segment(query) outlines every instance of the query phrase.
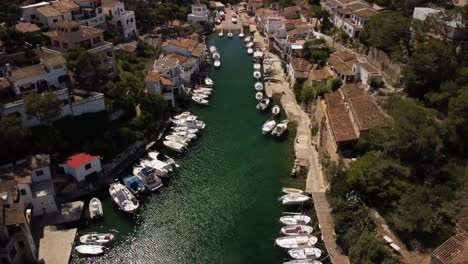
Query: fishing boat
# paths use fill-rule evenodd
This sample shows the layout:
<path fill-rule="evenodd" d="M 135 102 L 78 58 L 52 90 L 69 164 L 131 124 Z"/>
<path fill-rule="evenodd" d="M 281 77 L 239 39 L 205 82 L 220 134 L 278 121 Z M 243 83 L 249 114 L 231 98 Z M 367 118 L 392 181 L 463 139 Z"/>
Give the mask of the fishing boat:
<path fill-rule="evenodd" d="M 217 52 L 217 48 L 213 45 L 209 47 L 210 53 L 212 53 Z"/>
<path fill-rule="evenodd" d="M 254 44 L 251 40 L 250 43 L 249 41 L 246 45 L 246 48 L 252 48 Z M 253 53 L 253 50 L 252 51 Z"/>
<path fill-rule="evenodd" d="M 210 87 L 212 87 L 214 83 L 212 79 L 208 77 L 207 76 L 204 80 L 205 85 L 206 85 Z"/>
<path fill-rule="evenodd" d="M 320 258 L 321 254 L 322 256 L 322 251 L 319 249 L 315 247 L 307 247 L 305 248 L 299 248 L 288 250 L 288 253 L 292 258 L 297 259 L 315 259 Z"/>
<path fill-rule="evenodd" d="M 289 225 L 282 228 L 281 227 L 281 231 L 284 235 L 291 236 L 304 235 L 308 235 L 312 233 L 313 232 L 313 228 L 311 226 L 305 225 Z"/>
<path fill-rule="evenodd" d="M 264 110 L 268 107 L 270 100 L 267 98 L 263 98 L 265 99 L 261 99 L 259 103 L 257 104 L 256 108 L 260 110 Z"/>
<path fill-rule="evenodd" d="M 252 48 L 248 48 L 247 50 L 247 54 L 250 55 L 254 54 L 253 53 L 253 49 Z"/>
<path fill-rule="evenodd" d="M 242 38 L 240 39 L 244 38 L 244 33 L 242 31 L 239 35 L 239 38 Z"/>
<path fill-rule="evenodd" d="M 255 72 L 254 70 L 253 77 L 257 80 L 259 80 L 260 79 L 262 75 L 261 72 L 256 70 Z"/>
<path fill-rule="evenodd" d="M 270 133 L 273 128 L 275 127 L 276 123 L 276 121 L 272 119 L 272 120 L 267 121 L 262 127 L 262 134 L 266 134 Z"/>
<path fill-rule="evenodd" d="M 204 98 L 202 98 L 198 96 L 192 96 L 192 101 L 198 104 L 203 105 L 208 105 L 209 103 L 209 101 Z"/>
<path fill-rule="evenodd" d="M 74 248 L 79 253 L 83 255 L 99 255 L 104 253 L 104 246 L 98 245 L 81 245 Z"/>
<path fill-rule="evenodd" d="M 212 55 L 212 58 L 215 60 L 220 60 L 221 58 L 220 54 L 218 52 L 214 52 Z"/>
<path fill-rule="evenodd" d="M 285 262 L 282 263 L 284 264 L 322 264 L 322 262 L 316 260 L 310 259 L 304 259 L 302 260 L 292 260 Z"/>
<path fill-rule="evenodd" d="M 109 192 L 114 202 L 118 205 L 119 209 L 120 209 L 127 213 L 134 213 L 137 209 L 139 207 L 139 203 L 138 201 L 132 193 L 123 185 L 119 183 L 112 183 L 109 188 Z"/>
<path fill-rule="evenodd" d="M 283 216 L 279 218 L 280 222 L 286 225 L 295 225 L 302 224 L 306 225 L 310 223 L 311 219 L 309 216 L 303 215 L 290 215 L 286 216 Z"/>
<path fill-rule="evenodd" d="M 262 91 L 263 89 L 263 84 L 260 82 L 256 82 L 254 86 L 256 91 Z"/>
<path fill-rule="evenodd" d="M 220 68 L 221 66 L 221 61 L 219 60 L 215 60 L 214 63 L 214 67 L 216 68 Z"/>
<path fill-rule="evenodd" d="M 272 107 L 272 114 L 275 115 L 279 114 L 280 112 L 280 107 L 276 105 Z"/>
<path fill-rule="evenodd" d="M 103 215 L 103 210 L 101 201 L 97 198 L 95 198 L 95 197 L 90 200 L 89 207 L 90 218 L 93 219 L 104 216 Z"/>
<path fill-rule="evenodd" d="M 261 100 L 263 97 L 263 93 L 261 92 L 257 92 L 255 95 L 255 99 L 257 100 Z"/>
<path fill-rule="evenodd" d="M 280 247 L 288 249 L 301 248 L 311 247 L 315 245 L 318 241 L 317 237 L 308 235 L 309 236 L 305 235 L 306 236 L 289 236 L 277 238 L 275 241 L 276 245 L 280 246 Z"/>
<path fill-rule="evenodd" d="M 246 43 L 251 42 L 251 37 L 249 36 L 244 39 L 244 40 Z"/>
<path fill-rule="evenodd" d="M 165 141 L 163 141 L 163 145 L 167 147 L 168 149 L 181 153 L 185 151 L 186 149 L 186 145 L 178 142 L 167 140 Z"/>
<path fill-rule="evenodd" d="M 304 191 L 300 189 L 294 188 L 290 188 L 284 187 L 286 188 L 282 188 L 282 192 L 286 194 L 302 194 Z"/>
<path fill-rule="evenodd" d="M 300 204 L 310 200 L 310 197 L 302 194 L 286 194 L 278 199 L 278 200 L 283 202 L 281 203 L 285 205 Z"/>
<path fill-rule="evenodd" d="M 288 120 L 284 120 L 282 121 L 276 125 L 276 126 L 273 130 L 271 134 L 274 136 L 280 137 L 287 129 Z M 284 189 L 293 189 L 291 188 L 283 188 L 283 193 L 284 191 Z M 303 190 L 298 190 L 300 191 L 302 191 Z M 295 189 L 297 190 L 299 189 Z"/>
<path fill-rule="evenodd" d="M 141 194 L 145 189 L 145 187 L 142 181 L 137 177 L 132 175 L 129 175 L 125 177 L 124 176 L 123 181 L 124 185 L 134 194 L 137 195 Z"/>
<path fill-rule="evenodd" d="M 113 235 L 109 233 L 101 233 L 103 234 L 97 233 L 90 233 L 92 234 L 87 234 L 82 236 L 81 235 L 79 239 L 81 243 L 86 244 L 100 244 L 102 245 L 110 243 L 114 238 L 114 235 Z"/>
<path fill-rule="evenodd" d="M 259 63 L 254 63 L 253 66 L 254 70 L 258 70 L 258 72 L 261 68 L 261 64 Z"/>
<path fill-rule="evenodd" d="M 155 191 L 163 186 L 163 184 L 161 180 L 158 176 L 157 170 L 155 168 L 145 165 L 147 164 L 141 164 L 144 166 L 134 167 L 133 174 L 138 177 L 148 190 L 153 191 Z M 164 172 L 159 172 L 160 175 L 164 175 Z"/>

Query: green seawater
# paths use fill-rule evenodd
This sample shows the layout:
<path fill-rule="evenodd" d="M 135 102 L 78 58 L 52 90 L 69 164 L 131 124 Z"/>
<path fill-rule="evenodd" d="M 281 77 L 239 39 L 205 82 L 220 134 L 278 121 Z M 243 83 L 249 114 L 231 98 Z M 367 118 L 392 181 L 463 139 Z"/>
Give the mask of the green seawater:
<path fill-rule="evenodd" d="M 299 180 L 292 179 L 288 176 L 294 160 L 293 149 L 294 133 L 289 133 L 287 139 L 280 140 L 261 134 L 261 126 L 271 115 L 270 111 L 262 113 L 256 109 L 252 58 L 246 52 L 244 42 L 235 35 L 234 39 L 211 37 L 208 43 L 217 47 L 222 57 L 222 69 L 212 71 L 211 76 L 215 83 L 215 92 L 208 107 L 194 105 L 189 109 L 206 123 L 207 127 L 201 136 L 186 154 L 174 156 L 180 167 L 173 177 L 158 193 L 150 194 L 140 201 L 140 208 L 136 216 L 130 216 L 118 211 L 110 199 L 105 189 L 99 197 L 103 200 L 105 219 L 88 223 L 81 228 L 80 232 L 96 231 L 101 232 L 111 231 L 117 235 L 117 241 L 104 256 L 91 258 L 73 258 L 75 263 L 215 263 L 281 263 L 285 255 L 282 250 L 274 246 L 274 240 L 278 237 L 281 226 L 278 221 L 282 211 L 289 211 L 277 201 L 283 186 L 304 187 Z"/>

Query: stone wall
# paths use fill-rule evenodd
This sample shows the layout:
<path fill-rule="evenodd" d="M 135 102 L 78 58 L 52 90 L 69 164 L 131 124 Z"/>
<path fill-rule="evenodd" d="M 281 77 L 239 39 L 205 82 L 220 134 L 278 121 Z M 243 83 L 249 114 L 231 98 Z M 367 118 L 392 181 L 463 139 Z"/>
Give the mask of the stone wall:
<path fill-rule="evenodd" d="M 403 69 L 402 65 L 393 63 L 388 55 L 382 51 L 381 51 L 372 47 L 369 50 L 367 57 L 368 57 L 370 63 L 378 69 L 382 71 L 385 81 L 385 82 L 389 83 L 393 85 L 400 85 L 403 81 Z"/>

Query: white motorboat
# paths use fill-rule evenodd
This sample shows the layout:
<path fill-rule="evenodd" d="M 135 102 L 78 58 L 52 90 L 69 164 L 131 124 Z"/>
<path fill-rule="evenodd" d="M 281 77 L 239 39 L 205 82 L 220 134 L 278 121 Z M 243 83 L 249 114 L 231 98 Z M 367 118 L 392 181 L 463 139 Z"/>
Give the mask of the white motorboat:
<path fill-rule="evenodd" d="M 185 119 L 189 117 L 195 117 L 196 119 L 196 116 L 195 115 L 191 115 L 191 113 L 189 112 L 184 112 L 180 114 L 173 117 L 174 121 L 175 120 Z"/>
<path fill-rule="evenodd" d="M 89 210 L 90 218 L 92 219 L 100 217 L 104 216 L 103 215 L 103 210 L 101 201 L 97 198 L 95 198 L 95 197 L 91 199 L 89 205 Z"/>
<path fill-rule="evenodd" d="M 227 34 L 228 38 L 232 38 L 233 37 L 233 33 L 230 32 Z"/>
<path fill-rule="evenodd" d="M 273 64 L 273 59 L 269 58 L 267 58 L 264 60 L 264 64 L 269 65 Z"/>
<path fill-rule="evenodd" d="M 303 248 L 310 247 L 314 246 L 317 242 L 318 241 L 317 237 L 308 235 L 310 236 L 289 236 L 277 238 L 274 242 L 279 246 L 283 248 L 289 249 L 298 248 Z"/>
<path fill-rule="evenodd" d="M 137 209 L 139 207 L 139 203 L 138 201 L 132 193 L 123 185 L 119 183 L 112 183 L 109 188 L 109 192 L 114 202 L 118 205 L 119 209 L 120 209 L 127 213 L 134 213 Z"/>
<path fill-rule="evenodd" d="M 286 188 L 282 188 L 282 192 L 286 194 L 302 194 L 304 191 L 300 189 L 294 188 L 290 188 L 284 187 Z M 283 120 L 282 122 L 284 122 Z"/>
<path fill-rule="evenodd" d="M 216 19 L 215 23 L 216 21 L 216 24 L 221 24 L 222 21 L 220 19 Z"/>
<path fill-rule="evenodd" d="M 176 120 L 174 123 L 177 125 L 183 126 L 187 127 L 191 129 L 198 129 L 203 130 L 206 126 L 206 125 L 203 121 L 194 119 L 186 119 L 184 120 Z"/>
<path fill-rule="evenodd" d="M 206 94 L 202 93 L 192 93 L 192 95 L 203 99 L 209 99 L 210 96 Z"/>
<path fill-rule="evenodd" d="M 304 259 L 302 260 L 292 260 L 285 262 L 282 263 L 284 264 L 322 264 L 322 262 L 316 260 L 310 259 Z"/>
<path fill-rule="evenodd" d="M 253 49 L 252 48 L 248 48 L 247 50 L 247 54 L 250 55 L 254 54 L 253 53 Z"/>
<path fill-rule="evenodd" d="M 214 67 L 216 68 L 220 68 L 221 66 L 221 61 L 219 60 L 215 60 L 214 63 Z"/>
<path fill-rule="evenodd" d="M 109 233 L 105 233 L 99 234 L 101 233 L 90 233 L 92 234 L 87 234 L 82 236 L 81 235 L 79 239 L 81 243 L 86 244 L 102 244 L 100 245 L 106 244 L 110 242 L 114 239 L 114 235 L 113 235 Z"/>
<path fill-rule="evenodd" d="M 98 245 L 81 245 L 74 248 L 79 253 L 83 255 L 99 255 L 104 253 L 104 246 Z"/>
<path fill-rule="evenodd" d="M 197 89 L 193 89 L 192 92 L 192 94 L 199 94 L 208 95 L 208 96 L 212 95 L 212 91 Z"/>
<path fill-rule="evenodd" d="M 265 99 L 261 99 L 259 103 L 257 104 L 256 108 L 260 110 L 264 110 L 268 107 L 270 100 L 267 98 L 263 98 Z"/>
<path fill-rule="evenodd" d="M 231 19 L 232 23 L 236 24 L 237 22 L 237 18 L 233 17 Z"/>
<path fill-rule="evenodd" d="M 303 215 L 290 215 L 286 216 L 283 216 L 279 218 L 280 222 L 286 225 L 295 225 L 302 224 L 306 225 L 310 223 L 311 219 L 309 216 Z"/>
<path fill-rule="evenodd" d="M 197 129 L 191 129 L 185 126 L 175 126 L 177 127 L 173 127 L 172 130 L 178 132 L 186 132 L 194 134 L 201 132 Z"/>
<path fill-rule="evenodd" d="M 253 77 L 257 80 L 259 80 L 262 76 L 261 72 L 257 70 L 255 72 L 254 70 Z"/>
<path fill-rule="evenodd" d="M 262 127 L 262 134 L 266 134 L 271 132 L 271 130 L 275 127 L 276 123 L 276 121 L 272 119 L 272 120 L 267 121 Z"/>
<path fill-rule="evenodd" d="M 261 69 L 261 64 L 259 63 L 254 63 L 253 66 L 254 70 L 260 71 Z"/>
<path fill-rule="evenodd" d="M 272 107 L 272 114 L 275 115 L 279 114 L 280 112 L 280 107 L 277 105 L 276 105 Z"/>
<path fill-rule="evenodd" d="M 254 44 L 251 40 L 250 43 L 249 41 L 246 45 L 246 48 L 252 48 Z M 252 52 L 253 54 L 253 49 Z"/>
<path fill-rule="evenodd" d="M 212 79 L 208 77 L 207 76 L 204 80 L 205 85 L 209 86 L 209 87 L 213 86 L 214 83 Z"/>
<path fill-rule="evenodd" d="M 246 43 L 251 42 L 251 37 L 249 36 L 244 39 L 244 40 Z"/>
<path fill-rule="evenodd" d="M 301 194 L 287 194 L 277 199 L 283 202 L 281 203 L 285 205 L 299 204 L 303 203 L 311 199 L 309 198 L 311 197 Z"/>
<path fill-rule="evenodd" d="M 167 141 L 163 141 L 163 145 L 172 150 L 177 152 L 181 153 L 186 150 L 186 145 L 183 144 L 178 142 L 166 140 Z"/>
<path fill-rule="evenodd" d="M 189 145 L 189 144 L 191 140 L 187 138 L 185 138 L 172 134 L 171 135 L 167 135 L 163 138 L 170 141 L 173 141 L 181 143 L 185 145 Z"/>
<path fill-rule="evenodd" d="M 224 35 L 222 31 L 218 34 L 219 37 L 223 37 L 223 35 Z"/>
<path fill-rule="evenodd" d="M 239 35 L 239 38 L 242 38 L 240 39 L 244 38 L 244 33 L 241 32 Z"/>
<path fill-rule="evenodd" d="M 213 45 L 209 47 L 210 53 L 212 53 L 217 52 L 217 48 Z"/>
<path fill-rule="evenodd" d="M 308 235 L 312 233 L 313 232 L 313 228 L 311 226 L 305 225 L 289 225 L 282 228 L 281 227 L 281 231 L 284 235 L 289 236 Z"/>
<path fill-rule="evenodd" d="M 288 121 L 286 120 L 284 120 L 282 121 L 276 125 L 276 126 L 273 130 L 271 134 L 274 136 L 280 137 L 287 129 Z M 283 188 L 283 192 L 284 190 L 285 189 L 293 189 L 291 188 Z M 302 191 L 301 189 L 300 191 Z"/>
<path fill-rule="evenodd" d="M 164 177 L 164 176 L 168 174 L 167 171 L 158 171 L 154 168 L 150 166 L 149 162 L 145 161 L 142 161 L 141 166 L 135 167 L 134 167 L 133 171 L 133 175 L 138 177 L 145 186 L 149 191 L 154 191 L 162 187 L 163 185 L 162 181 L 158 176 L 158 174 Z"/>
<path fill-rule="evenodd" d="M 220 54 L 218 52 L 214 52 L 212 55 L 212 58 L 215 60 L 220 60 L 221 58 Z"/>
<path fill-rule="evenodd" d="M 197 138 L 197 135 L 193 133 L 184 132 L 180 131 L 175 131 L 171 134 L 182 137 L 185 137 L 189 139 L 193 140 Z"/>
<path fill-rule="evenodd" d="M 198 86 L 195 90 L 202 91 L 207 91 L 212 93 L 213 91 L 214 93 L 214 89 L 212 88 L 207 87 L 203 87 Z"/>
<path fill-rule="evenodd" d="M 263 84 L 260 82 L 256 82 L 254 86 L 256 91 L 262 91 L 263 89 Z"/>
<path fill-rule="evenodd" d="M 257 92 L 255 95 L 255 99 L 257 100 L 261 100 L 263 97 L 263 93 L 261 92 Z"/>
<path fill-rule="evenodd" d="M 209 101 L 205 99 L 198 96 L 192 96 L 192 101 L 193 101 L 198 104 L 203 105 L 208 105 L 209 103 Z"/>
<path fill-rule="evenodd" d="M 322 251 L 319 249 L 315 247 L 307 247 L 305 248 L 299 248 L 288 250 L 288 253 L 292 258 L 297 259 L 315 259 L 320 258 L 321 254 L 322 256 Z"/>
<path fill-rule="evenodd" d="M 195 115 L 187 115 L 183 116 L 178 116 L 178 119 L 173 119 L 169 120 L 174 124 L 178 124 L 176 125 L 183 124 L 188 120 L 192 120 L 191 121 L 197 120 L 198 117 Z"/>
<path fill-rule="evenodd" d="M 177 167 L 179 167 L 175 160 L 167 156 L 160 152 L 154 151 L 148 153 L 148 157 L 152 159 L 153 160 L 158 160 L 165 163 L 166 164 L 172 166 L 172 168 Z M 196 134 L 194 134 L 186 132 L 174 132 L 177 133 L 183 133 L 187 135 L 193 135 L 192 139 L 196 138 Z"/>

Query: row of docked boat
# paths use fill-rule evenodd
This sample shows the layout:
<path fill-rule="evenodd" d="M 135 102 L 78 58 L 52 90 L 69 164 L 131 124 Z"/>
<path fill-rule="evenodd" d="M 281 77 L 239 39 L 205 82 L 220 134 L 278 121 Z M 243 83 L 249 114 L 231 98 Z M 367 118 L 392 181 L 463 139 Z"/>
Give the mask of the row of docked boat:
<path fill-rule="evenodd" d="M 91 234 L 86 234 L 79 237 L 79 241 L 81 245 L 75 247 L 75 249 L 79 254 L 88 256 L 99 255 L 103 254 L 105 251 L 105 245 L 109 245 L 114 239 L 114 235 L 110 233 L 89 233 Z"/>
<path fill-rule="evenodd" d="M 318 241 L 317 237 L 313 235 L 314 228 L 310 225 L 311 219 L 309 216 L 298 213 L 290 213 L 288 215 L 280 217 L 279 221 L 284 225 L 281 229 L 281 233 L 285 236 L 280 237 L 275 240 L 276 245 L 286 250 L 291 260 L 284 262 L 286 264 L 322 264 L 317 259 L 322 256 L 322 250 L 316 247 L 315 246 Z M 280 199 L 283 201 L 289 197 L 298 197 L 302 196 L 309 197 L 304 195 L 302 190 L 293 188 L 283 188 L 282 191 L 284 194 Z M 283 203 L 286 204 L 296 204 L 295 203 Z"/>
<path fill-rule="evenodd" d="M 202 120 L 198 120 L 197 116 L 193 115 L 189 112 L 185 112 L 173 117 L 171 121 L 173 125 L 169 134 L 164 137 L 163 145 L 169 149 L 177 152 L 181 153 L 187 150 L 188 146 L 196 139 L 201 132 L 205 129 L 206 125 Z"/>
<path fill-rule="evenodd" d="M 212 58 L 214 61 L 213 65 L 214 65 L 215 68 L 220 68 L 221 66 L 221 56 L 219 52 L 215 46 L 213 45 L 211 46 L 210 46 L 209 50 L 212 56 Z"/>
<path fill-rule="evenodd" d="M 215 90 L 211 87 L 206 87 L 198 86 L 191 90 L 192 100 L 194 102 L 200 105 L 204 105 L 205 106 L 209 105 L 209 99 L 212 95 L 214 91 Z M 207 77 L 211 82 L 212 84 L 212 80 Z"/>

